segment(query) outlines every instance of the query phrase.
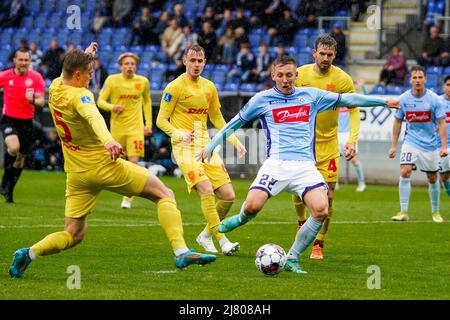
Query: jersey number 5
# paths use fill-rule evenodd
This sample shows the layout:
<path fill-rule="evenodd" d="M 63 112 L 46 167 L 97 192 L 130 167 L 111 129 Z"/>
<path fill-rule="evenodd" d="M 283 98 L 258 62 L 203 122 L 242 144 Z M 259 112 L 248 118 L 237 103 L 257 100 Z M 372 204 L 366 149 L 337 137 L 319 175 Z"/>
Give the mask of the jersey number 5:
<path fill-rule="evenodd" d="M 64 131 L 64 137 L 61 138 L 63 142 L 69 143 L 72 139 L 71 133 L 69 128 L 66 123 L 62 120 L 62 113 L 58 111 L 54 110 L 54 112 L 55 124 L 62 127 Z"/>

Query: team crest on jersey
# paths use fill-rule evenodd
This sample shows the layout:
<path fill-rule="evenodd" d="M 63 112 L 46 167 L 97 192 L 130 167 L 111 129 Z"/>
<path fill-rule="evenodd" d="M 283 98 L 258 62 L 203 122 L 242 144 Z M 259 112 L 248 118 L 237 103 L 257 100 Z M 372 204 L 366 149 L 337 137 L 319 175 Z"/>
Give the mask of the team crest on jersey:
<path fill-rule="evenodd" d="M 166 92 L 163 99 L 165 100 L 163 101 L 170 103 L 172 99 L 172 95 L 170 93 Z"/>
<path fill-rule="evenodd" d="M 209 104 L 211 98 L 211 94 L 208 92 L 204 94 L 205 98 Z"/>
<path fill-rule="evenodd" d="M 25 86 L 27 87 L 31 87 L 33 84 L 33 80 L 31 78 L 27 78 L 25 81 Z"/>
<path fill-rule="evenodd" d="M 84 104 L 92 104 L 92 101 L 90 97 L 88 96 L 82 96 L 81 98 L 81 102 Z"/>
<path fill-rule="evenodd" d="M 301 106 L 294 106 L 276 109 L 273 109 L 272 112 L 275 123 L 279 123 L 302 122 L 309 122 L 309 116 L 310 106 L 306 105 Z"/>
<path fill-rule="evenodd" d="M 299 99 L 298 99 L 300 103 L 303 103 L 307 101 L 302 97 L 299 97 Z"/>
<path fill-rule="evenodd" d="M 14 85 L 14 81 L 13 80 L 9 80 L 9 85 L 12 86 Z"/>
<path fill-rule="evenodd" d="M 431 120 L 431 111 L 407 111 L 406 114 L 406 120 L 411 123 L 419 123 L 430 122 Z"/>
<path fill-rule="evenodd" d="M 136 84 L 135 85 L 135 89 L 137 90 L 141 90 L 141 86 L 142 87 L 140 83 Z"/>
<path fill-rule="evenodd" d="M 334 91 L 336 90 L 336 86 L 332 84 L 327 84 L 326 90 L 329 91 L 335 92 Z"/>

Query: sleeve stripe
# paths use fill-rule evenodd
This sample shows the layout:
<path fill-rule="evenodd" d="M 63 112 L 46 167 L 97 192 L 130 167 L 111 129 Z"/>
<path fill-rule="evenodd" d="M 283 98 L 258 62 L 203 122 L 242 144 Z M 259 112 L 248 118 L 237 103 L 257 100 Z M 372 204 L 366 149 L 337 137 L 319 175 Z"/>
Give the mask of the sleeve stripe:
<path fill-rule="evenodd" d="M 342 95 L 340 94 L 339 94 L 337 99 L 335 103 L 332 108 L 333 110 L 337 110 L 336 109 L 338 105 L 341 100 Z"/>
<path fill-rule="evenodd" d="M 241 114 L 239 111 L 238 115 L 239 119 L 244 122 L 248 122 L 248 120 L 247 120 L 241 116 Z"/>

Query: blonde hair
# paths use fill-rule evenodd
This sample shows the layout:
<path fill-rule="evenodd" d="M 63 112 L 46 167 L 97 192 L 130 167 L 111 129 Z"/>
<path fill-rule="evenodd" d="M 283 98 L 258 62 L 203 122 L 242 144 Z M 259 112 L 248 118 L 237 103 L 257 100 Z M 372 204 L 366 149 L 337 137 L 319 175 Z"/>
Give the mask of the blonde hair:
<path fill-rule="evenodd" d="M 131 52 L 126 52 L 124 53 L 123 53 L 119 56 L 117 61 L 119 65 L 121 65 L 124 58 L 130 57 L 134 59 L 137 65 L 140 61 L 140 58 L 135 54 Z"/>

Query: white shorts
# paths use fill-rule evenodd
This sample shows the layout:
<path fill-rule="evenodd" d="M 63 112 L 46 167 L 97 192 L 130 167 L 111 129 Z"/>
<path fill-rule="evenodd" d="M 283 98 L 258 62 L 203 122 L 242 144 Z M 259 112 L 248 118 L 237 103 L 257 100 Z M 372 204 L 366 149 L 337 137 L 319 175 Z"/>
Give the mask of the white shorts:
<path fill-rule="evenodd" d="M 450 172 L 450 157 L 448 154 L 446 157 L 440 158 L 439 168 L 439 172 L 442 173 Z"/>
<path fill-rule="evenodd" d="M 437 149 L 434 151 L 423 151 L 412 146 L 407 144 L 403 144 L 401 150 L 400 165 L 415 165 L 420 170 L 426 172 L 437 172 L 439 168 L 439 161 L 440 159 L 439 152 Z"/>
<path fill-rule="evenodd" d="M 327 189 L 327 185 L 322 176 L 317 169 L 313 161 L 281 160 L 268 158 L 259 170 L 256 178 L 249 189 L 259 189 L 267 192 L 270 196 L 274 196 L 284 191 L 297 195 L 303 200 L 304 195 L 310 190 L 317 188 Z"/>
<path fill-rule="evenodd" d="M 345 156 L 345 145 L 347 144 L 350 134 L 350 132 L 339 132 L 338 134 L 339 148 L 340 154 L 341 156 Z M 358 152 L 358 145 L 357 143 L 355 147 L 356 151 L 356 155 Z"/>

